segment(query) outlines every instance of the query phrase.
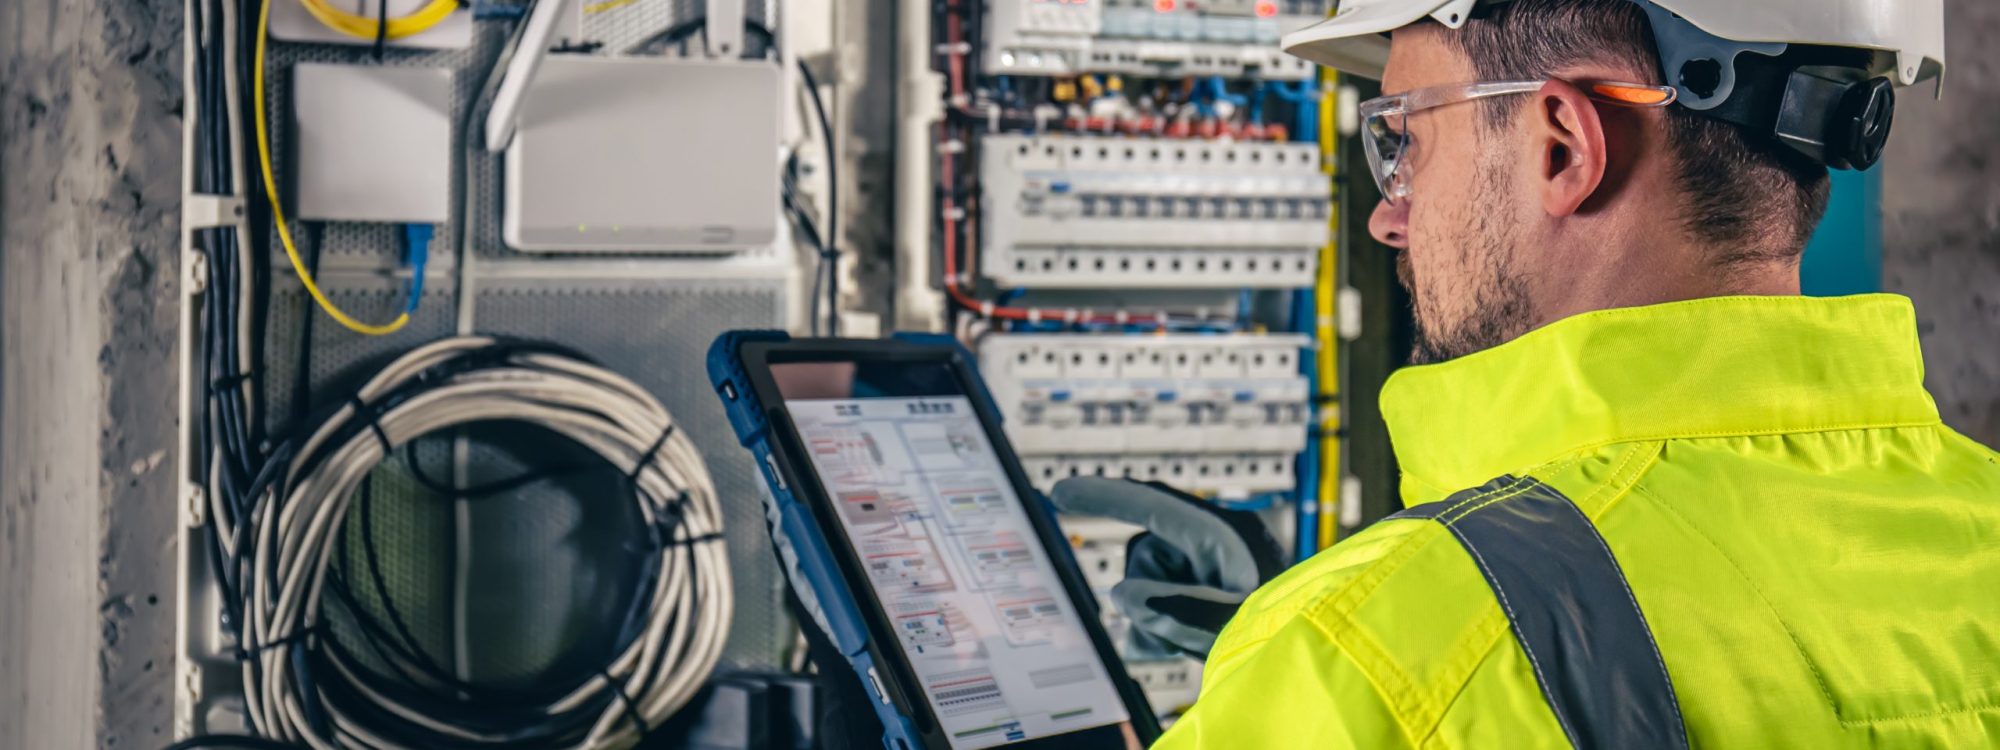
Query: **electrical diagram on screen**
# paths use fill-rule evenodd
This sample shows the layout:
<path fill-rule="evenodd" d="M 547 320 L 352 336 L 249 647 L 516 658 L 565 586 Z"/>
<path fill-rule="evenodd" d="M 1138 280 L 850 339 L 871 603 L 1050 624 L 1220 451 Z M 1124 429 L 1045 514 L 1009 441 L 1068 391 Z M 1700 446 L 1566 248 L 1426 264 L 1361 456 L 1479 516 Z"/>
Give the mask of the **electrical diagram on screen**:
<path fill-rule="evenodd" d="M 1063 614 L 1044 587 L 1022 588 L 1034 580 L 1036 559 L 1019 530 L 1005 528 L 1007 501 L 991 478 L 978 472 L 985 445 L 974 423 L 907 422 L 827 426 L 808 434 L 807 441 L 837 489 L 832 491 L 845 522 L 852 531 L 864 566 L 879 590 L 896 597 L 887 603 L 897 614 L 901 632 L 914 650 L 927 654 L 956 650 L 973 657 L 985 657 L 982 643 L 953 636 L 954 622 L 966 616 L 949 605 L 924 595 L 962 591 L 979 595 L 1011 645 L 1022 646 L 1048 642 Z"/>
<path fill-rule="evenodd" d="M 957 747 L 984 747 L 1024 737 L 1119 721 L 1116 695 L 1103 671 L 1084 658 L 1093 648 L 1073 607 L 1049 587 L 1055 582 L 1053 564 L 1034 542 L 1034 532 L 966 400 L 946 399 L 873 399 L 789 404 L 816 467 L 905 653 Z"/>

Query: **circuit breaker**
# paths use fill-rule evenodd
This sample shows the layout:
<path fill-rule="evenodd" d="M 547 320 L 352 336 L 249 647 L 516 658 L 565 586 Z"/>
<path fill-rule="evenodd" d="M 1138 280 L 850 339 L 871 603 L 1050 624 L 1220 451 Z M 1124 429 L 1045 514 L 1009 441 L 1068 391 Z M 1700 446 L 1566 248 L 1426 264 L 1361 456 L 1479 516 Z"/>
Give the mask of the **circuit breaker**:
<path fill-rule="evenodd" d="M 982 139 L 982 178 L 986 183 L 983 273 L 1000 285 L 1051 288 L 1292 288 L 1312 285 L 1319 250 L 1328 236 L 1330 178 L 1320 170 L 1317 146 L 1297 143 L 1199 141 L 1093 136 L 998 134 Z"/>
<path fill-rule="evenodd" d="M 980 345 L 981 370 L 1006 418 L 1006 429 L 1032 480 L 1045 487 L 1070 476 L 1109 476 L 1162 481 L 1185 489 L 1233 498 L 1292 489 L 1294 456 L 1304 448 L 1310 412 L 1308 384 L 1298 368 L 1305 336 L 1260 334 L 1222 335 L 1134 335 L 1018 334 L 988 337 Z"/>

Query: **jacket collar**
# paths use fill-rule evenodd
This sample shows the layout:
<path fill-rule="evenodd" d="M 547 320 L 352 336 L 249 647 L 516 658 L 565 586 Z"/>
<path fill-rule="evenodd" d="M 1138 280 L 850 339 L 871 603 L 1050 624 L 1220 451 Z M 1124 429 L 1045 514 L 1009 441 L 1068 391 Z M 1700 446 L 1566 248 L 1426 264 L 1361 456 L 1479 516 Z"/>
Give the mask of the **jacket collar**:
<path fill-rule="evenodd" d="M 1769 434 L 1938 423 L 1938 409 L 1925 389 L 1913 307 L 1904 296 L 1876 294 L 1837 298 L 1777 297 L 1721 297 L 1588 313 L 1557 321 L 1501 346 L 1441 364 L 1406 368 L 1389 377 L 1380 402 L 1404 476 L 1403 497 L 1411 504 L 1437 498 L 1506 473 L 1517 473 L 1580 450 L 1618 442 L 1674 438 Z"/>

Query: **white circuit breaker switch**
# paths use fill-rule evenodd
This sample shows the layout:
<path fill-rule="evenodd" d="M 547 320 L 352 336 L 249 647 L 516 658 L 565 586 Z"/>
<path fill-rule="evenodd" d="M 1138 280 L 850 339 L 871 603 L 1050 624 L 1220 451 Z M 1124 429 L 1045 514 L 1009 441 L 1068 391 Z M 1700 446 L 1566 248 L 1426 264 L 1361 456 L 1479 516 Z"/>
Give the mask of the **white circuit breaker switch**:
<path fill-rule="evenodd" d="M 449 118 L 452 77 L 447 69 L 301 63 L 293 68 L 292 80 L 298 217 L 305 220 L 436 224 L 449 221 L 451 130 Z"/>

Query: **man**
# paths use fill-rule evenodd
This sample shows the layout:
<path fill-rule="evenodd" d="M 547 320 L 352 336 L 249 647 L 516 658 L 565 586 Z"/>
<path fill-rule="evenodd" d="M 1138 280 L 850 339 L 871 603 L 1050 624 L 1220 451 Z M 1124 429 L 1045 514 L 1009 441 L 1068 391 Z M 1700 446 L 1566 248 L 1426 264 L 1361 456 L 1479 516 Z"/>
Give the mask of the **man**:
<path fill-rule="evenodd" d="M 1942 73 L 1938 0 L 1358 0 L 1349 0 L 1331 20 L 1286 39 L 1294 54 L 1381 78 L 1386 98 L 1362 105 L 1363 130 L 1385 197 L 1369 227 L 1400 254 L 1401 276 L 1414 295 L 1420 366 L 1396 373 L 1381 395 L 1411 507 L 1258 587 L 1255 547 L 1214 511 L 1138 485 L 1085 478 L 1057 486 L 1058 506 L 1138 520 L 1159 534 L 1134 548 L 1137 566 L 1115 597 L 1141 627 L 1207 658 L 1201 696 L 1158 747 L 1806 747 L 1989 747 L 2000 745 L 2000 456 L 1945 427 L 1923 385 L 1913 312 L 1903 297 L 1800 298 L 1799 254 L 1827 204 L 1827 167 L 1867 167 L 1878 155 L 1889 124 L 1890 88 Z"/>

